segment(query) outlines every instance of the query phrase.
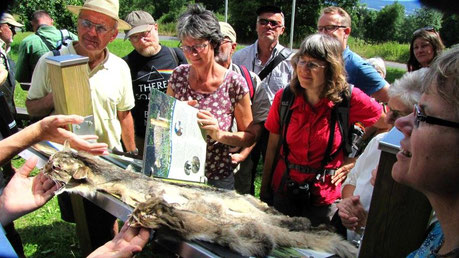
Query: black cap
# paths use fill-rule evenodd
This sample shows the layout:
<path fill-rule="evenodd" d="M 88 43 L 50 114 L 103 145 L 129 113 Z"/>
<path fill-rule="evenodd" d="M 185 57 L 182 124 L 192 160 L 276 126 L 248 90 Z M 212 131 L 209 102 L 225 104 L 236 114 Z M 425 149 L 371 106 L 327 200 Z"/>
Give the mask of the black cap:
<path fill-rule="evenodd" d="M 258 16 L 264 13 L 282 13 L 282 11 L 280 7 L 276 6 L 266 5 L 268 6 L 262 6 L 256 10 L 256 12 L 257 16 Z"/>

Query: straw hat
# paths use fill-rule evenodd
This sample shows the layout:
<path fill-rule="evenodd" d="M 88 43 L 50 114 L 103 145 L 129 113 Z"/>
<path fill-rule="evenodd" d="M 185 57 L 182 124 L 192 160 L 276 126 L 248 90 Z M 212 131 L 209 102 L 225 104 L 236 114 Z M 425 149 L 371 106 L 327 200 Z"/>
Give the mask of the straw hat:
<path fill-rule="evenodd" d="M 67 9 L 74 14 L 78 15 L 82 9 L 85 10 L 95 11 L 113 18 L 118 21 L 118 30 L 128 30 L 132 27 L 127 23 L 119 18 L 118 14 L 119 12 L 119 0 L 86 0 L 83 6 L 67 5 Z"/>
<path fill-rule="evenodd" d="M 236 41 L 236 33 L 231 25 L 225 22 L 219 22 L 220 26 L 221 33 L 222 33 L 224 37 L 228 37 L 234 44 Z"/>

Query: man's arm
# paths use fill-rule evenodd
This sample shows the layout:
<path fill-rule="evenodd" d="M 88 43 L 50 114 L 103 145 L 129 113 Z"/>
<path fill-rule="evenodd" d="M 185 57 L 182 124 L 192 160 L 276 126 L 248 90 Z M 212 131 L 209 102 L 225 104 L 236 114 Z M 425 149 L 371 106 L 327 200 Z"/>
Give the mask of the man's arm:
<path fill-rule="evenodd" d="M 49 92 L 46 96 L 41 98 L 32 100 L 28 99 L 27 98 L 25 104 L 29 114 L 34 117 L 41 117 L 49 115 L 53 110 L 54 109 L 53 94 Z"/>
<path fill-rule="evenodd" d="M 118 119 L 120 122 L 121 127 L 122 131 L 122 140 L 126 149 L 125 151 L 130 152 L 135 151 L 136 147 L 134 137 L 134 127 L 133 118 L 131 113 L 129 109 L 128 111 L 118 111 L 117 113 Z"/>
<path fill-rule="evenodd" d="M 384 87 L 377 91 L 372 94 L 371 97 L 372 97 L 378 101 L 378 102 L 382 102 L 387 103 L 389 99 L 388 93 L 389 87 L 391 85 L 387 84 Z"/>

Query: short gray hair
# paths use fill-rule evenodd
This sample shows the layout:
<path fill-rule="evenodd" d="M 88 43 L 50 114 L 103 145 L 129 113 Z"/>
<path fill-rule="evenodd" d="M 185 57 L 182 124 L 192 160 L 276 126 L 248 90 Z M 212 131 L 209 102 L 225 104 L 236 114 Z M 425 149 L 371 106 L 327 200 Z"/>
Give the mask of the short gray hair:
<path fill-rule="evenodd" d="M 435 89 L 439 96 L 455 108 L 455 117 L 459 120 L 459 44 L 456 44 L 447 51 L 444 52 L 434 60 L 425 76 L 422 86 L 422 91 L 428 93 Z"/>
<path fill-rule="evenodd" d="M 382 72 L 384 78 L 386 75 L 386 67 L 384 61 L 381 57 L 374 57 L 372 58 L 366 60 L 366 61 L 375 68 L 378 72 Z"/>
<path fill-rule="evenodd" d="M 388 93 L 390 98 L 397 97 L 401 100 L 404 105 L 411 107 L 419 102 L 422 93 L 421 88 L 422 83 L 425 75 L 428 69 L 427 67 L 422 69 L 405 73 L 401 78 L 396 80 L 390 87 Z"/>
<path fill-rule="evenodd" d="M 180 40 L 182 40 L 186 37 L 190 37 L 194 39 L 205 39 L 210 41 L 210 43 L 214 49 L 215 54 L 217 56 L 220 43 L 224 38 L 220 30 L 220 26 L 218 21 L 214 13 L 210 11 L 205 9 L 202 5 L 198 4 L 193 4 L 188 6 L 187 10 L 179 17 L 177 25 L 177 33 Z"/>

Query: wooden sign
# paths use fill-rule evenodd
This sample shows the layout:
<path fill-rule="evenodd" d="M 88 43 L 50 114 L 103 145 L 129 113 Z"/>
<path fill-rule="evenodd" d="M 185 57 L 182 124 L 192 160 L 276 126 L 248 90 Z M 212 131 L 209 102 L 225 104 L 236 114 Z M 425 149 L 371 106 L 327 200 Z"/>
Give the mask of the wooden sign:
<path fill-rule="evenodd" d="M 59 56 L 52 56 L 45 58 L 49 68 L 49 74 L 53 95 L 54 107 L 57 114 L 74 114 L 84 116 L 92 115 L 93 114 L 89 81 L 89 72 L 88 63 L 89 59 L 90 58 L 78 55 L 63 55 Z"/>

